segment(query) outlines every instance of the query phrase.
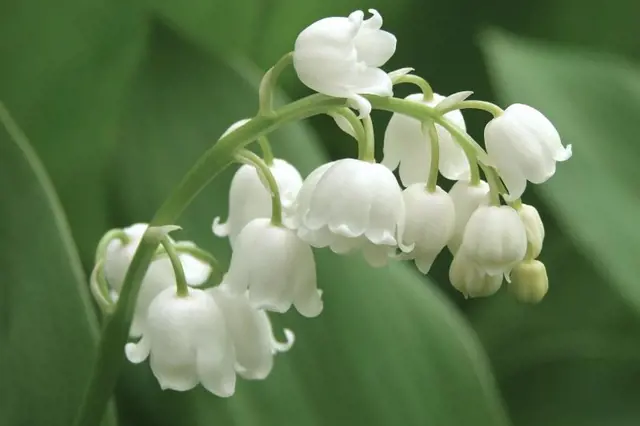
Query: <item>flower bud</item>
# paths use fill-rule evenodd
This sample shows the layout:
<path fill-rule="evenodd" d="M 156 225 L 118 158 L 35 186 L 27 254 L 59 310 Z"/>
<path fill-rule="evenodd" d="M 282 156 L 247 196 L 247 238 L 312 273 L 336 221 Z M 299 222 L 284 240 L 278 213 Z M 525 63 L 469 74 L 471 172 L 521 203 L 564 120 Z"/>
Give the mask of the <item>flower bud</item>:
<path fill-rule="evenodd" d="M 527 248 L 526 258 L 530 259 L 534 259 L 538 257 L 541 251 L 545 234 L 544 225 L 536 208 L 530 205 L 524 204 L 518 209 L 518 213 L 525 227 L 528 245 Z"/>
<path fill-rule="evenodd" d="M 517 265 L 511 272 L 511 281 L 508 287 L 510 292 L 515 296 L 517 300 L 527 303 L 539 303 L 544 297 L 548 290 L 548 278 L 546 269 L 543 263 L 537 260 L 526 260 Z"/>

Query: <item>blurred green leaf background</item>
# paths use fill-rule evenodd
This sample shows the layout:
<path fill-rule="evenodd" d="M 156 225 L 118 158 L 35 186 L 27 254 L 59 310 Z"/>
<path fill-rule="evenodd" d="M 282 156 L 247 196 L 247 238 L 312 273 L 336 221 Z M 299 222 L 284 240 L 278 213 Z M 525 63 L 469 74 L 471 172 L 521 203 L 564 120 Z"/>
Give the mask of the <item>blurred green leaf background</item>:
<path fill-rule="evenodd" d="M 43 0 L 0 0 L 0 98 L 30 140 L 20 142 L 3 126 L 0 136 L 0 426 L 69 426 L 88 375 L 99 329 L 85 283 L 97 241 L 108 228 L 147 221 L 171 188 L 231 123 L 256 113 L 259 75 L 292 48 L 297 33 L 312 22 L 326 16 L 343 16 L 356 9 L 377 8 L 385 19 L 384 28 L 398 36 L 398 50 L 385 69 L 413 66 L 441 94 L 473 89 L 475 98 L 506 104 L 522 101 L 540 109 L 556 124 L 566 144 L 573 144 L 574 155 L 547 184 L 529 188 L 524 200 L 539 207 L 548 232 L 542 256 L 550 277 L 549 295 L 537 307 L 517 303 L 504 291 L 487 300 L 464 300 L 447 282 L 448 253 L 441 255 L 428 279 L 406 264 L 373 271 L 358 256 L 342 257 L 318 250 L 319 285 L 325 290 L 325 313 L 311 321 L 293 313 L 273 318 L 278 330 L 286 325 L 298 334 L 293 351 L 277 358 L 273 374 L 264 382 L 240 382 L 236 396 L 224 401 L 199 390 L 183 393 L 160 390 L 146 365 L 128 365 L 119 382 L 113 411 L 104 421 L 108 426 L 327 425 L 623 426 L 640 424 L 640 286 L 637 282 L 640 251 L 640 146 L 637 139 L 640 110 L 640 34 L 637 25 L 640 3 L 630 0 L 599 2 L 544 0 L 538 2 L 399 0 L 233 0 L 66 0 L 54 3 Z M 355 155 L 355 144 L 325 116 L 285 128 L 272 135 L 275 151 L 306 173 L 327 159 Z M 209 227 L 214 216 L 226 216 L 230 169 L 201 195 L 182 218 L 183 234 L 228 261 L 228 242 L 214 238 Z M 289 70 L 283 77 L 282 101 L 309 93 Z M 471 133 L 481 138 L 485 114 L 466 114 Z M 376 130 L 381 136 L 389 115 L 375 113 Z"/>

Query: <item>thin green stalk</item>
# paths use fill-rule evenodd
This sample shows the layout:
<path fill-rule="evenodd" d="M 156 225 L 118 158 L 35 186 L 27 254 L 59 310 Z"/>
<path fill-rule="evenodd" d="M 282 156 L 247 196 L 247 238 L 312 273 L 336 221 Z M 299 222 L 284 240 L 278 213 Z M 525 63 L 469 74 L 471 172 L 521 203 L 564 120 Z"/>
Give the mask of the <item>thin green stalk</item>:
<path fill-rule="evenodd" d="M 293 62 L 293 52 L 289 52 L 282 57 L 276 64 L 265 73 L 259 87 L 259 115 L 269 116 L 274 114 L 273 109 L 273 99 L 275 90 L 277 86 L 277 81 L 283 70 Z"/>
<path fill-rule="evenodd" d="M 439 159 L 440 155 L 438 134 L 435 125 L 432 121 L 423 123 L 423 126 L 427 126 L 427 131 L 430 139 L 431 157 L 431 163 L 426 187 L 428 192 L 433 193 L 436 191 L 439 167 Z"/>
<path fill-rule="evenodd" d="M 443 114 L 454 110 L 465 109 L 473 109 L 482 110 L 487 112 L 491 114 L 495 117 L 502 115 L 504 112 L 500 107 L 490 102 L 475 100 L 464 100 L 466 101 L 459 102 L 449 107 L 442 110 Z"/>
<path fill-rule="evenodd" d="M 165 237 L 161 239 L 160 243 L 164 249 L 171 263 L 174 272 L 176 283 L 176 292 L 179 297 L 185 297 L 189 295 L 189 290 L 184 271 L 182 263 L 174 246 L 167 234 Z"/>
<path fill-rule="evenodd" d="M 364 128 L 365 137 L 363 142 L 359 141 L 359 159 L 369 162 L 374 163 L 375 161 L 375 137 L 373 125 L 370 115 L 369 115 L 362 120 Z"/>
<path fill-rule="evenodd" d="M 424 101 L 432 101 L 434 93 L 432 88 L 430 84 L 424 79 L 416 75 L 411 74 L 407 74 L 398 77 L 393 81 L 394 85 L 397 84 L 407 83 L 416 85 L 422 90 L 423 96 Z"/>
<path fill-rule="evenodd" d="M 102 259 L 97 261 L 91 274 L 90 281 L 90 289 L 93 297 L 103 314 L 109 314 L 113 311 L 115 304 L 109 296 L 109 290 L 108 285 L 104 276 L 104 264 Z"/>
<path fill-rule="evenodd" d="M 491 205 L 496 206 L 500 206 L 500 180 L 497 174 L 494 169 L 490 167 L 485 165 L 481 165 L 483 171 L 490 187 L 490 199 Z"/>
<path fill-rule="evenodd" d="M 269 190 L 271 194 L 272 208 L 271 223 L 275 226 L 282 226 L 282 206 L 280 192 L 275 178 L 266 163 L 258 155 L 248 150 L 244 149 L 235 155 L 238 159 L 238 160 L 251 165 L 254 166 L 259 174 L 267 184 Z"/>
<path fill-rule="evenodd" d="M 261 149 L 263 158 L 265 162 L 268 166 L 272 166 L 274 162 L 274 155 L 270 144 L 267 137 L 264 135 L 258 138 L 258 143 Z"/>
<path fill-rule="evenodd" d="M 105 258 L 107 249 L 109 245 L 113 240 L 118 239 L 124 245 L 129 243 L 130 239 L 124 230 L 119 228 L 117 228 L 109 231 L 101 238 L 97 246 L 95 259 L 97 264 L 97 262 Z"/>
<path fill-rule="evenodd" d="M 444 116 L 442 112 L 423 103 L 402 99 L 387 97 L 382 97 L 371 95 L 365 96 L 371 103 L 373 108 L 384 110 L 409 116 L 423 122 L 427 118 L 429 118 L 446 129 L 464 149 L 467 147 L 470 151 L 475 153 L 477 160 L 484 164 L 488 164 L 488 158 L 486 153 L 482 147 L 469 135 Z"/>

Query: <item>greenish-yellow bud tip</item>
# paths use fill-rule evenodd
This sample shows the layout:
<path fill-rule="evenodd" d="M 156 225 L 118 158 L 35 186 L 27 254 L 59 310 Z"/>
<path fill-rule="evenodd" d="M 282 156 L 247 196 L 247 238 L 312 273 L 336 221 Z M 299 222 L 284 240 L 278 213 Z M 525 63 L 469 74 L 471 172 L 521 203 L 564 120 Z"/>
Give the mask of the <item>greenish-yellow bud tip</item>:
<path fill-rule="evenodd" d="M 527 260 L 518 264 L 511 272 L 511 282 L 509 285 L 509 290 L 519 301 L 527 303 L 539 303 L 544 297 L 548 290 L 548 278 L 546 269 L 543 263 L 537 260 Z"/>

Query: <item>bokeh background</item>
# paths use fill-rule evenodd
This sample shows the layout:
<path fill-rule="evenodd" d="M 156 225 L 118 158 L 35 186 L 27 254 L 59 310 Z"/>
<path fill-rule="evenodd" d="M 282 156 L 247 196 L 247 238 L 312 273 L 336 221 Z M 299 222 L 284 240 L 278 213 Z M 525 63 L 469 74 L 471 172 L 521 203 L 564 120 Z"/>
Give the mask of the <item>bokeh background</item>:
<path fill-rule="evenodd" d="M 87 293 L 86 280 L 98 239 L 109 228 L 147 220 L 184 173 L 233 121 L 255 114 L 260 74 L 291 48 L 298 32 L 316 19 L 374 7 L 384 15 L 384 28 L 398 36 L 398 50 L 385 69 L 413 66 L 441 94 L 473 89 L 475 98 L 499 103 L 526 102 L 546 112 L 575 154 L 547 184 L 529 188 L 524 200 L 539 207 L 548 232 L 542 256 L 550 277 L 550 291 L 541 305 L 518 304 L 505 290 L 486 300 L 464 300 L 447 282 L 448 252 L 440 257 L 428 279 L 406 264 L 373 271 L 358 256 L 342 257 L 318 250 L 319 285 L 325 290 L 325 313 L 311 321 L 292 313 L 274 319 L 278 331 L 285 325 L 298 334 L 293 351 L 277 358 L 273 374 L 264 382 L 240 382 L 235 397 L 221 401 L 199 389 L 185 393 L 160 391 L 146 364 L 126 367 L 105 426 L 323 425 L 628 426 L 640 424 L 640 284 L 638 280 L 640 245 L 640 132 L 639 2 L 631 0 L 588 1 L 424 0 L 180 0 L 1 0 L 0 5 L 0 97 L 30 141 L 33 153 L 13 129 L 0 129 L 0 426 L 69 426 L 89 373 L 99 333 L 99 319 Z M 329 158 L 355 155 L 355 143 L 325 117 L 278 130 L 272 137 L 276 153 L 294 163 L 304 174 Z M 200 196 L 178 223 L 185 228 L 179 237 L 192 239 L 228 262 L 228 242 L 214 238 L 209 229 L 214 216 L 226 216 L 230 169 Z M 282 101 L 309 94 L 289 69 L 283 77 Z M 470 132 L 481 140 L 486 114 L 467 113 Z M 389 115 L 374 114 L 379 140 Z"/>

